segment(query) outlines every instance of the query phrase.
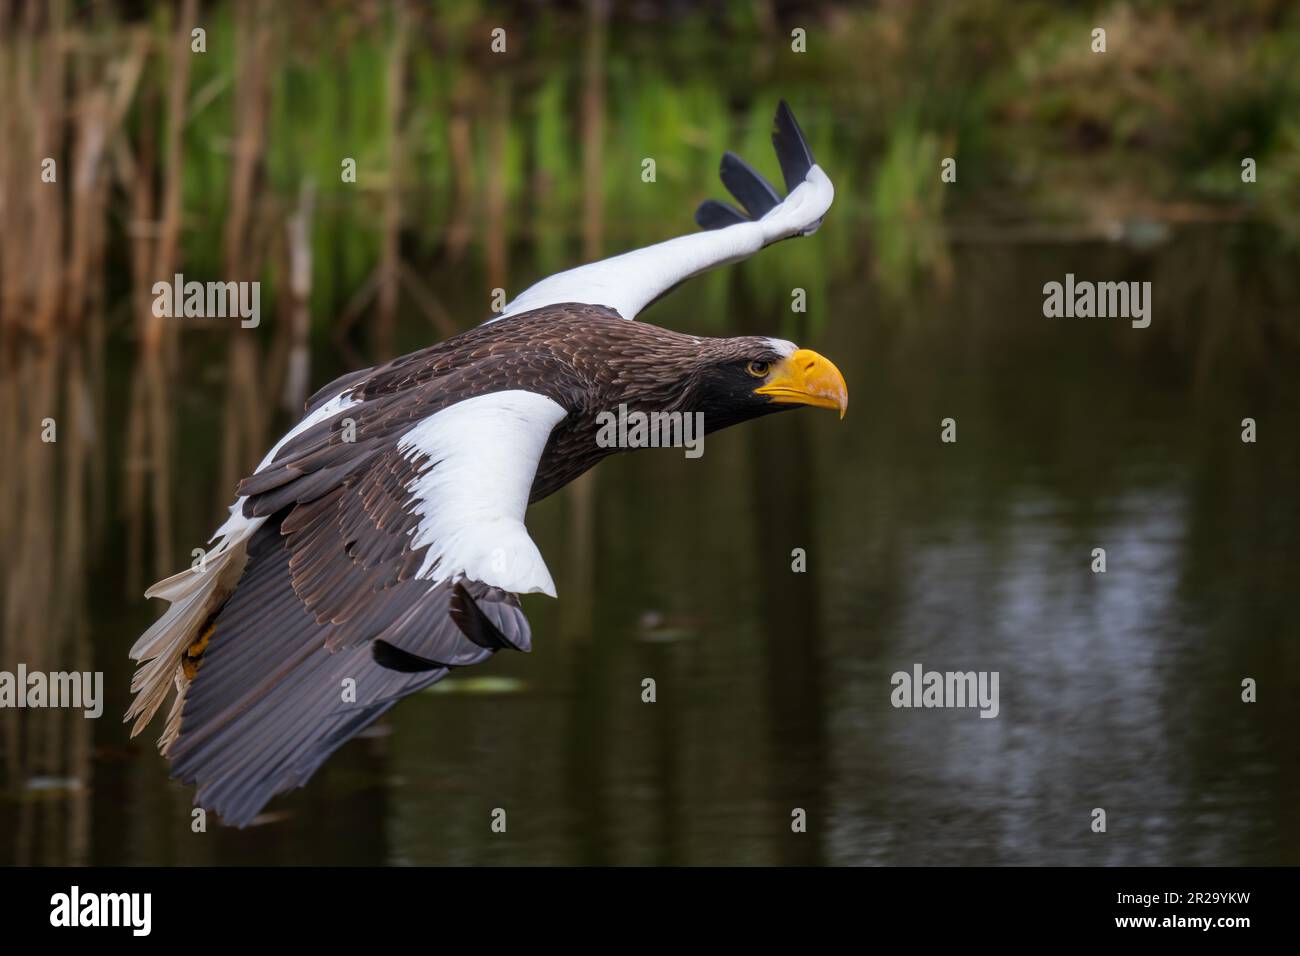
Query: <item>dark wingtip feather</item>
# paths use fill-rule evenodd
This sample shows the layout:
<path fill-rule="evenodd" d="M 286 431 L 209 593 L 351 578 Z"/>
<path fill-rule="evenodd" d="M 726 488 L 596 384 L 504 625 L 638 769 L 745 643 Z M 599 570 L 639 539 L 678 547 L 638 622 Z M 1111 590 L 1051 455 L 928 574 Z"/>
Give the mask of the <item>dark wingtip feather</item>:
<path fill-rule="evenodd" d="M 723 156 L 720 167 L 720 176 L 724 185 L 744 208 L 744 212 L 726 203 L 710 199 L 700 204 L 695 213 L 695 222 L 705 230 L 719 229 L 761 218 L 783 201 L 782 195 L 761 174 L 733 152 L 727 151 Z M 786 101 L 780 100 L 775 114 L 772 140 L 788 193 L 804 182 L 815 161 L 807 141 Z"/>
<path fill-rule="evenodd" d="M 375 662 L 386 669 L 403 673 L 421 673 L 440 669 L 446 666 L 403 650 L 382 639 L 378 639 L 372 642 L 372 656 Z"/>
<path fill-rule="evenodd" d="M 720 176 L 724 185 L 739 202 L 752 219 L 758 219 L 781 203 L 782 198 L 775 188 L 756 170 L 734 153 L 727 151 L 723 156 L 720 167 Z"/>
<path fill-rule="evenodd" d="M 740 223 L 751 221 L 742 212 L 729 204 L 713 199 L 708 199 L 701 203 L 695 212 L 695 221 L 702 229 L 709 230 L 723 228 Z"/>
<path fill-rule="evenodd" d="M 480 647 L 494 651 L 504 649 L 525 650 L 509 639 L 481 609 L 462 583 L 456 583 L 449 605 L 450 615 L 457 626 L 467 638 Z"/>
<path fill-rule="evenodd" d="M 808 172 L 815 163 L 810 147 L 796 120 L 792 111 L 786 101 L 781 100 L 775 114 L 772 140 L 782 172 L 787 191 L 792 191 L 805 180 Z"/>

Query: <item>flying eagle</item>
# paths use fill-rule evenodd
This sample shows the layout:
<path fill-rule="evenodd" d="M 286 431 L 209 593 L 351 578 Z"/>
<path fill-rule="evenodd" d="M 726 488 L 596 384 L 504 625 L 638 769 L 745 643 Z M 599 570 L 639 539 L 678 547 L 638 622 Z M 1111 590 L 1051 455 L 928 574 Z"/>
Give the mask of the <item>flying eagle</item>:
<path fill-rule="evenodd" d="M 247 825 L 274 795 L 304 784 L 329 755 L 404 697 L 503 649 L 529 651 L 532 637 L 517 595 L 556 592 L 551 576 L 523 521 L 527 506 L 565 486 L 614 450 L 597 442 L 598 416 L 611 410 L 702 413 L 705 433 L 801 404 L 846 411 L 848 390 L 840 373 L 828 359 L 779 338 L 701 338 L 634 321 L 641 310 L 691 275 L 747 257 L 775 241 L 814 233 L 831 204 L 834 192 L 785 102 L 779 104 L 772 138 L 788 192 L 784 198 L 754 169 L 729 151 L 721 162 L 721 180 L 745 210 L 709 199 L 695 213 L 701 231 L 566 271 L 537 282 L 486 323 L 431 347 L 339 378 L 307 401 L 306 416 L 279 441 L 246 479 L 202 566 L 170 577 L 146 592 L 172 603 L 132 648 L 135 697 L 126 715 L 138 734 L 175 689 L 160 746 L 178 780 L 198 787 L 194 801 L 237 827 Z"/>

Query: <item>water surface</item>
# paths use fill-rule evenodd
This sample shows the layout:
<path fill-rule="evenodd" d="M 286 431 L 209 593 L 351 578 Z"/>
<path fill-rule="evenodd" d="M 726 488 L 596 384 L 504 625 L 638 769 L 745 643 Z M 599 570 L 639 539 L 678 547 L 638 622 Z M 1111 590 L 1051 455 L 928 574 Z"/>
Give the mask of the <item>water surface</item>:
<path fill-rule="evenodd" d="M 830 282 L 819 330 L 792 324 L 785 300 L 767 301 L 730 282 L 722 330 L 792 334 L 835 359 L 851 386 L 847 419 L 804 409 L 710 436 L 698 461 L 668 449 L 615 457 L 597 468 L 591 486 L 589 534 L 571 488 L 532 508 L 528 522 L 558 584 L 560 600 L 525 598 L 535 637 L 532 655 L 504 654 L 400 705 L 369 734 L 346 745 L 304 790 L 273 802 L 259 826 L 191 833 L 189 791 L 170 782 L 147 734 L 130 743 L 116 717 L 128 703 L 128 647 L 157 609 L 128 591 L 120 514 L 88 559 L 84 649 L 109 684 L 109 710 L 80 742 L 75 734 L 50 746 L 81 749 L 71 781 L 32 781 L 34 762 L 0 805 L 0 860 L 110 864 L 283 863 L 942 864 L 1300 863 L 1298 766 L 1300 520 L 1296 369 L 1251 354 L 1252 328 L 1276 303 L 1253 280 L 1237 229 L 1181 229 L 1156 251 L 1095 243 L 956 242 L 951 285 L 890 298 L 875 286 L 865 246 L 858 270 Z M 186 336 L 192 372 L 176 402 L 175 555 L 200 544 L 220 517 L 215 463 L 221 423 L 210 402 L 224 374 L 224 349 L 203 355 L 200 332 Z M 1154 323 L 1144 331 L 1119 320 L 1044 319 L 1041 285 L 1066 273 L 1154 280 Z M 890 675 L 920 662 L 928 669 L 999 671 L 1000 714 L 892 708 Z M 683 290 L 656 305 L 646 319 L 698 331 L 702 305 Z M 123 421 L 130 367 L 123 356 L 107 379 L 110 421 Z M 314 350 L 314 385 L 345 364 L 327 343 Z M 477 307 L 448 274 L 438 279 L 469 317 Z M 431 336 L 415 319 L 401 330 L 408 348 Z M 1240 419 L 1257 418 L 1259 442 L 1241 443 Z M 1244 677 L 1259 681 L 1259 703 L 1240 702 Z M 957 419 L 957 443 L 938 440 L 945 417 Z M 1108 832 L 1090 832 L 1094 807 L 1107 810 Z M 807 811 L 808 833 L 791 833 L 793 809 Z M 494 808 L 507 810 L 507 833 L 489 830 Z M 806 549 L 808 572 L 791 572 L 793 548 Z M 643 679 L 657 681 L 657 703 L 641 702 Z M 1223 267 L 1188 275 L 1186 263 L 1209 259 Z M 1097 547 L 1107 552 L 1106 574 L 1089 570 Z M 122 475 L 112 459 L 103 480 L 115 492 Z M 1205 355 L 1206 328 L 1225 330 Z"/>

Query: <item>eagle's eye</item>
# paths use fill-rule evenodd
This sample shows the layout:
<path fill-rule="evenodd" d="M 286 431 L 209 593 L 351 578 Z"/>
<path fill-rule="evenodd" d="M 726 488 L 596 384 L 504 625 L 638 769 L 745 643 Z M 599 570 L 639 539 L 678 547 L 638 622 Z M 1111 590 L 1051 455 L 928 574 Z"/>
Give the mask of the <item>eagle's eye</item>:
<path fill-rule="evenodd" d="M 763 361 L 750 361 L 746 367 L 747 372 L 752 376 L 758 378 L 762 378 L 766 376 L 770 369 L 770 363 Z"/>

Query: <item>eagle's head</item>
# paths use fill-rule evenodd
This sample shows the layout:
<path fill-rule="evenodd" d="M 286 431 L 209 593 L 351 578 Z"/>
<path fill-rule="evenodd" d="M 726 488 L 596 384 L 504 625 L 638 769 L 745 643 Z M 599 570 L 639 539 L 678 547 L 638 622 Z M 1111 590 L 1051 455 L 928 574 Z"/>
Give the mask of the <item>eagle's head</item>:
<path fill-rule="evenodd" d="M 790 410 L 801 405 L 838 410 L 841 419 L 846 414 L 848 403 L 847 386 L 841 373 L 831 361 L 813 350 L 801 348 L 786 340 L 760 337 L 733 338 L 704 340 L 692 372 L 684 381 L 683 410 L 703 412 L 706 431 L 712 431 L 778 411 Z"/>
<path fill-rule="evenodd" d="M 620 322 L 610 332 L 620 341 L 602 356 L 608 378 L 601 392 L 603 408 L 624 402 L 630 410 L 701 413 L 707 433 L 771 413 L 806 406 L 837 410 L 842 419 L 848 407 L 848 393 L 844 378 L 834 363 L 820 354 L 783 339 L 754 336 L 711 338 L 684 334 L 641 323 Z"/>

